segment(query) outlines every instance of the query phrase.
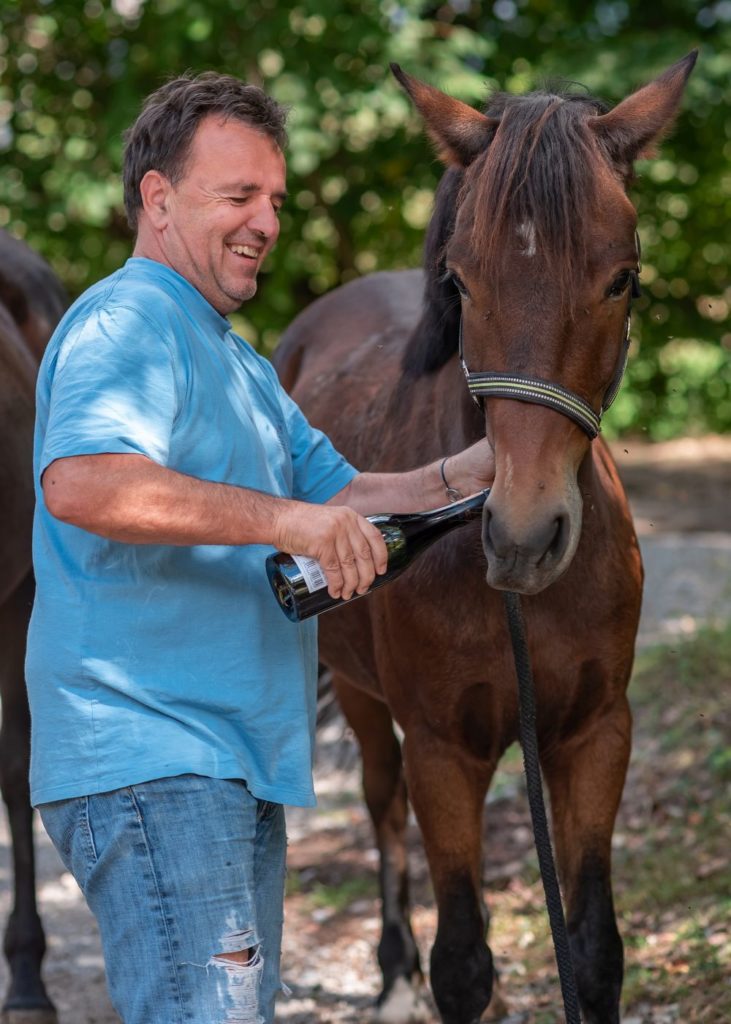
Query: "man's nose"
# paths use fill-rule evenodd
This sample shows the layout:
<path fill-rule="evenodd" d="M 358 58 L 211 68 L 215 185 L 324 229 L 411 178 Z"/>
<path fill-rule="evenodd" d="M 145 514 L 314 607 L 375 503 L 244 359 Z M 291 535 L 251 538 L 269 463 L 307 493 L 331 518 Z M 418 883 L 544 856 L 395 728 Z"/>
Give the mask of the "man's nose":
<path fill-rule="evenodd" d="M 260 236 L 268 239 L 277 236 L 279 231 L 279 221 L 276 211 L 268 197 L 260 196 L 256 203 L 250 205 L 249 209 L 251 214 L 247 221 L 247 226 Z"/>

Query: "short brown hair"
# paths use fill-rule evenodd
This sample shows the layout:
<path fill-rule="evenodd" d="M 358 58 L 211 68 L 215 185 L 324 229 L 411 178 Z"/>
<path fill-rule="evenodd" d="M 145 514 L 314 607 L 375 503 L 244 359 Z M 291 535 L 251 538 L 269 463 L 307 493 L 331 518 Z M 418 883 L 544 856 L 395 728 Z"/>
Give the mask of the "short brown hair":
<path fill-rule="evenodd" d="M 167 82 L 148 97 L 138 118 L 124 135 L 123 181 L 125 210 L 130 227 L 136 230 L 139 211 L 142 205 L 139 182 L 150 169 L 164 174 L 174 185 L 183 175 L 194 135 L 201 121 L 210 114 L 218 114 L 224 119 L 235 118 L 270 136 L 282 150 L 287 142 L 286 125 L 287 110 L 256 86 L 249 85 L 234 77 L 213 72 L 205 72 L 196 76 L 184 75 Z"/>

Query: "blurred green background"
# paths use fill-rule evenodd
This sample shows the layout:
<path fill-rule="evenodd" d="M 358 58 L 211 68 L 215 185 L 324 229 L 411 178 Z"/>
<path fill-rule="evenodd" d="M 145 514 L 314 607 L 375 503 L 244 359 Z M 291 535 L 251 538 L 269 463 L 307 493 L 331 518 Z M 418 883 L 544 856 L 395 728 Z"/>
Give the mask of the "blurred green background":
<path fill-rule="evenodd" d="M 289 160 L 291 200 L 282 217 L 282 235 L 255 298 L 235 320 L 240 331 L 262 351 L 270 352 L 284 326 L 315 296 L 369 270 L 418 266 L 434 188 L 441 172 L 413 111 L 387 69 L 390 60 L 476 107 L 483 105 L 490 90 L 530 91 L 558 78 L 573 80 L 613 103 L 698 45 L 701 51 L 675 131 L 655 161 L 640 163 L 633 198 L 640 211 L 644 296 L 636 305 L 628 381 L 608 418 L 607 433 L 641 433 L 654 439 L 731 429 L 729 225 L 731 215 L 731 0 L 662 0 L 652 3 L 617 0 L 497 0 L 493 4 L 457 0 L 433 5 L 406 0 L 316 0 L 298 4 L 258 0 L 4 0 L 0 14 L 0 225 L 32 244 L 53 264 L 72 297 L 125 260 L 132 247 L 121 204 L 121 133 L 136 116 L 143 98 L 168 77 L 187 70 L 219 69 L 254 82 L 291 107 Z"/>

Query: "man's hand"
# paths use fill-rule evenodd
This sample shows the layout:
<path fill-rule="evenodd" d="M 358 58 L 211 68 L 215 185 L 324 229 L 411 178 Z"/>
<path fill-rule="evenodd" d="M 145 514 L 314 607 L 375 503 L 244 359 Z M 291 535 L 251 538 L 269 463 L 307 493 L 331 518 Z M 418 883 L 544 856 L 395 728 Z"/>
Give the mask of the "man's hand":
<path fill-rule="evenodd" d="M 444 474 L 450 487 L 458 491 L 465 497 L 483 489 L 490 487 L 494 479 L 495 471 L 495 461 L 493 448 L 487 439 L 483 438 L 468 448 L 456 454 L 449 457 L 444 465 Z"/>
<path fill-rule="evenodd" d="M 274 526 L 274 545 L 289 553 L 305 555 L 317 559 L 326 574 L 329 594 L 334 598 L 349 599 L 354 593 L 365 594 L 377 575 L 385 572 L 387 565 L 387 550 L 380 531 L 354 510 L 345 506 L 315 505 L 291 500 L 278 506 Z"/>

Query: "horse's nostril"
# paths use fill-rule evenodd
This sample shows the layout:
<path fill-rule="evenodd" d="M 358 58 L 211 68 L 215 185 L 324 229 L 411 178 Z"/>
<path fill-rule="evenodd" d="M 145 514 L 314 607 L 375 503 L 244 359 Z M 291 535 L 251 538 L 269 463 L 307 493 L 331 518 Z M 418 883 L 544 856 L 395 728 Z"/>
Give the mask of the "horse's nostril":
<path fill-rule="evenodd" d="M 561 515 L 555 518 L 555 530 L 553 538 L 545 554 L 550 555 L 552 559 L 559 560 L 564 553 L 568 539 L 569 532 L 568 523 L 568 515 Z"/>
<path fill-rule="evenodd" d="M 522 524 L 520 529 L 516 528 L 515 520 L 510 516 L 503 517 L 486 506 L 483 513 L 482 536 L 483 548 L 488 559 L 495 558 L 513 563 L 516 558 L 526 559 L 537 567 L 560 562 L 564 556 L 570 543 L 571 523 L 568 512 L 561 512 L 557 515 L 544 518 L 537 517 L 534 521 Z"/>

